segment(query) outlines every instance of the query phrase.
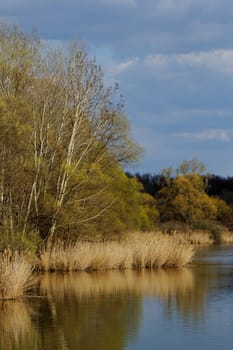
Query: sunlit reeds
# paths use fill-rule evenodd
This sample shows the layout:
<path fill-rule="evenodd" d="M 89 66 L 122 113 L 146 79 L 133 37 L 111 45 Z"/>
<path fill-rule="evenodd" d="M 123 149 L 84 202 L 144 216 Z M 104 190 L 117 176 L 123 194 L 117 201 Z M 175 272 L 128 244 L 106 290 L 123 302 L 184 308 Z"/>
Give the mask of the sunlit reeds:
<path fill-rule="evenodd" d="M 222 242 L 226 244 L 233 244 L 233 232 L 225 230 L 223 230 L 222 233 Z"/>
<path fill-rule="evenodd" d="M 184 231 L 186 232 L 179 231 L 175 232 L 174 235 L 175 236 L 180 239 L 185 241 L 193 245 L 210 245 L 214 243 L 214 239 L 210 232 L 209 231 L 199 230 L 192 230 L 188 231 Z"/>
<path fill-rule="evenodd" d="M 233 232 L 228 230 L 219 228 L 217 226 L 217 229 L 213 226 L 212 230 L 195 230 L 184 232 L 175 232 L 174 236 L 178 238 L 183 239 L 189 243 L 195 245 L 210 245 L 216 243 L 220 239 L 221 243 L 228 244 L 232 244 L 233 242 Z M 219 237 L 217 235 L 218 233 Z"/>
<path fill-rule="evenodd" d="M 32 268 L 30 263 L 23 254 L 19 254 L 18 252 L 13 253 L 9 250 L 7 250 L 0 255 L 0 300 L 13 299 L 20 297 L 24 294 L 25 290 L 30 287 L 31 283 Z"/>
<path fill-rule="evenodd" d="M 67 245 L 62 242 L 58 242 L 45 248 L 40 254 L 38 266 L 39 270 L 48 271 L 85 271 L 119 269 L 134 268 L 134 269 L 183 266 L 190 262 L 194 253 L 193 247 L 184 241 L 177 238 L 166 235 L 150 233 L 144 234 L 137 234 L 129 235 L 127 239 L 122 240 L 118 242 L 89 242 L 81 241 Z"/>

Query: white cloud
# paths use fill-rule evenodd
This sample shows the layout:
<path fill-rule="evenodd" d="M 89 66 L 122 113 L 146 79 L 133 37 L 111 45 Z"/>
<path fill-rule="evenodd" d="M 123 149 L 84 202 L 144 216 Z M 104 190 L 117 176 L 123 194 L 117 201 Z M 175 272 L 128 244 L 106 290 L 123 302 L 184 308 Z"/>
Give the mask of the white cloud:
<path fill-rule="evenodd" d="M 208 129 L 208 130 L 192 133 L 187 132 L 180 135 L 181 136 L 185 138 L 200 140 L 206 141 L 211 140 L 221 141 L 225 142 L 229 142 L 230 140 L 230 132 L 226 130 L 222 129 Z"/>
<path fill-rule="evenodd" d="M 123 62 L 121 62 L 117 64 L 112 64 L 108 69 L 107 75 L 111 76 L 113 79 L 113 77 L 117 77 L 118 75 L 131 69 L 135 67 L 140 59 L 136 58 Z"/>
<path fill-rule="evenodd" d="M 214 50 L 216 51 L 203 52 L 183 54 L 177 55 L 176 59 L 177 63 L 183 65 L 181 64 L 188 65 L 194 67 L 198 67 L 209 68 L 214 70 L 216 69 L 226 73 L 233 73 L 233 50 Z"/>
<path fill-rule="evenodd" d="M 169 62 L 169 56 L 167 55 L 158 54 L 154 55 L 147 55 L 144 60 L 144 64 L 147 66 L 156 67 L 165 67 Z"/>
<path fill-rule="evenodd" d="M 161 54 L 151 55 L 147 55 L 144 60 L 144 65 L 157 69 L 173 67 L 175 65 L 179 67 L 195 68 L 199 68 L 212 70 L 227 74 L 233 74 L 233 49 L 226 50 L 218 49 L 220 50 L 205 51 L 195 52 L 176 54 L 165 55 Z"/>

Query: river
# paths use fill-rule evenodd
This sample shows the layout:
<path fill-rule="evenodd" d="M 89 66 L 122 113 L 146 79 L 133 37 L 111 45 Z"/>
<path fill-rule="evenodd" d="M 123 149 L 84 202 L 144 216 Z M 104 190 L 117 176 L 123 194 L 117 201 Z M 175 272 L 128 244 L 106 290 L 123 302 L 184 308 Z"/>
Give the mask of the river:
<path fill-rule="evenodd" d="M 133 271 L 115 271 L 92 273 L 55 273 L 36 276 L 35 286 L 28 297 L 20 301 L 9 301 L 0 303 L 0 350 L 140 350 L 180 350 L 184 349 L 197 350 L 233 350 L 233 247 L 214 247 L 200 249 L 193 260 L 192 266 L 187 268 L 137 272 Z"/>

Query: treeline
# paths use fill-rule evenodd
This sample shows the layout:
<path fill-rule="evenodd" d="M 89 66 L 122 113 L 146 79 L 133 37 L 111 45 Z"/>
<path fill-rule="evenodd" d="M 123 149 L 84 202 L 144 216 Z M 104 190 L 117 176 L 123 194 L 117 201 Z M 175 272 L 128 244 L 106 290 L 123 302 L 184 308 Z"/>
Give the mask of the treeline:
<path fill-rule="evenodd" d="M 222 199 L 228 203 L 228 204 L 233 205 L 233 177 L 224 177 L 217 175 L 212 174 L 208 174 L 203 176 L 203 180 L 208 181 L 208 186 L 206 186 L 205 191 L 209 196 L 216 196 Z M 133 175 L 129 173 L 126 174 L 130 177 L 134 177 L 134 175 L 143 186 L 144 191 L 152 196 L 156 196 L 159 190 L 163 188 L 166 183 L 165 178 L 163 174 L 151 174 L 147 173 L 143 174 L 137 173 Z"/>
<path fill-rule="evenodd" d="M 165 223 L 174 222 L 190 225 L 191 228 L 208 228 L 212 222 L 223 224 L 231 230 L 233 227 L 233 177 L 229 177 L 225 178 L 220 176 L 215 175 L 205 174 L 205 168 L 203 163 L 194 159 L 190 161 L 183 161 L 181 165 L 176 169 L 170 168 L 162 170 L 160 174 L 153 175 L 149 174 L 135 174 L 134 176 L 128 173 L 129 178 L 135 177 L 142 186 L 142 192 L 151 196 L 154 201 L 154 205 L 157 209 L 158 224 Z"/>

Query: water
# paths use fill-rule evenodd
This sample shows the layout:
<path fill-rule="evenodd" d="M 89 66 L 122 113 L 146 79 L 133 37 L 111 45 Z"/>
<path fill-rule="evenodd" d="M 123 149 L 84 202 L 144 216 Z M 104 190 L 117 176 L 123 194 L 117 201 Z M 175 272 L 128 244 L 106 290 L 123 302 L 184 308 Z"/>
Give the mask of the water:
<path fill-rule="evenodd" d="M 5 302 L 0 305 L 0 350 L 7 350 L 64 350 L 146 350 L 189 349 L 233 350 L 233 246 L 229 247 L 213 247 L 199 250 L 191 268 L 136 272 L 134 271 L 95 273 L 46 274 L 39 276 L 36 286 L 29 298 L 19 302 Z"/>

